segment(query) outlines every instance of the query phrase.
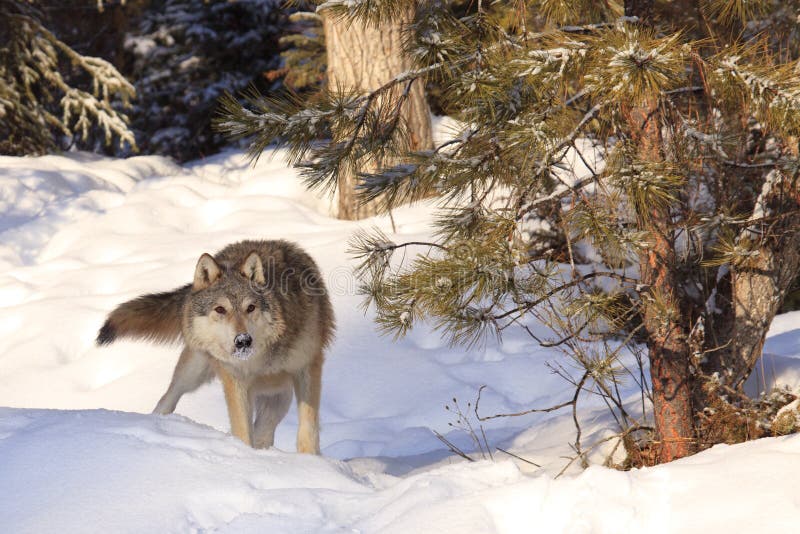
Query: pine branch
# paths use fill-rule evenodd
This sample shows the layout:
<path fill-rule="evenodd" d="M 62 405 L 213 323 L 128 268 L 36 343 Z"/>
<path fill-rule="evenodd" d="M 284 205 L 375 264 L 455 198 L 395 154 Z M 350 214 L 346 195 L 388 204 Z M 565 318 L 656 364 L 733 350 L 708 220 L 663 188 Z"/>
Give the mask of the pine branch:
<path fill-rule="evenodd" d="M 530 202 L 526 202 L 530 190 L 525 190 L 520 197 L 516 211 L 516 219 L 520 220 L 526 215 L 544 205 L 556 202 L 572 194 L 576 194 L 586 186 L 596 181 L 595 176 L 588 177 L 573 184 L 568 183 L 556 175 L 561 185 L 548 195 L 536 199 Z M 565 149 L 569 148 L 592 120 L 600 113 L 604 104 L 598 103 L 585 114 L 572 131 L 544 156 L 537 166 L 541 168 L 547 168 L 557 161 L 566 155 Z M 561 152 L 560 158 L 555 157 Z"/>
<path fill-rule="evenodd" d="M 495 320 L 502 319 L 514 314 L 521 314 L 543 303 L 559 293 L 582 284 L 589 280 L 600 277 L 604 277 L 614 279 L 625 283 L 636 284 L 640 289 L 642 286 L 638 280 L 614 272 L 604 271 L 593 271 L 573 280 L 555 287 L 551 289 L 535 300 L 522 302 L 516 308 L 492 317 Z"/>

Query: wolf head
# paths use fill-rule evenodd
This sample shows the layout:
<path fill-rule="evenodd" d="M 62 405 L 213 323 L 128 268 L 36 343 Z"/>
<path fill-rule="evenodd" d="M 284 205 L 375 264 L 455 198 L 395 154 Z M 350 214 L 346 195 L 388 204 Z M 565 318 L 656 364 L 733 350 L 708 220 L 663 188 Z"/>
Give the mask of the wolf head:
<path fill-rule="evenodd" d="M 184 310 L 184 333 L 189 339 L 189 344 L 207 352 L 219 360 L 233 363 L 248 359 L 255 354 L 263 354 L 269 345 L 279 338 L 285 328 L 279 302 L 267 286 L 262 261 L 257 252 L 252 252 L 238 265 L 219 264 L 210 254 L 203 254 L 198 260 L 191 292 Z"/>

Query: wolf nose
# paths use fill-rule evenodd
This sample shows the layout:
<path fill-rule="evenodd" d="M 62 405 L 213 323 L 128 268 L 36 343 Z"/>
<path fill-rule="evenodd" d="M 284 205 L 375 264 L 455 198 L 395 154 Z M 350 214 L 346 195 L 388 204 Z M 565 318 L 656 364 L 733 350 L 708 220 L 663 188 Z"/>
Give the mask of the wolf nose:
<path fill-rule="evenodd" d="M 235 338 L 234 342 L 236 349 L 240 349 L 249 348 L 252 343 L 252 337 L 248 334 L 238 334 Z"/>

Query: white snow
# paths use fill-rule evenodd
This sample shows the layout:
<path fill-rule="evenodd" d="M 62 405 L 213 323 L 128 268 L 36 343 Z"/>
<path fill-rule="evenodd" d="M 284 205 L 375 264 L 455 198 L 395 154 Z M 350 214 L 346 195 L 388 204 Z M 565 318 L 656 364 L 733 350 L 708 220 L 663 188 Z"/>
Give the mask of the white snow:
<path fill-rule="evenodd" d="M 482 384 L 487 384 L 480 404 L 483 415 L 550 405 L 570 399 L 570 388 L 543 365 L 560 355 L 538 347 L 525 332 L 510 332 L 475 349 L 450 348 L 431 330 L 418 327 L 398 343 L 378 336 L 369 315 L 361 313 L 346 242 L 357 228 L 376 225 L 395 242 L 429 238 L 432 208 L 423 205 L 396 210 L 397 235 L 386 217 L 354 224 L 330 218 L 330 200 L 310 196 L 281 158 L 264 156 L 254 168 L 236 151 L 181 167 L 157 156 L 115 160 L 84 154 L 0 160 L 0 407 L 0 532 L 177 532 L 219 530 L 225 532 L 548 532 L 590 533 L 792 531 L 800 519 L 794 481 L 800 478 L 800 437 L 772 438 L 730 447 L 719 446 L 694 457 L 656 468 L 621 473 L 595 465 L 584 471 L 574 467 L 555 480 L 574 437 L 570 414 L 533 414 L 523 418 L 497 419 L 485 424 L 488 441 L 542 465 L 542 470 L 495 452 L 495 461 L 468 463 L 448 453 L 431 431 L 437 430 L 471 454 L 471 441 L 444 407 L 455 396 L 464 410 Z M 320 263 L 333 297 L 339 329 L 324 370 L 322 457 L 294 454 L 295 415 L 292 411 L 278 429 L 275 450 L 251 450 L 230 436 L 221 388 L 216 382 L 184 397 L 171 417 L 148 415 L 169 382 L 179 349 L 125 341 L 100 350 L 92 343 L 106 313 L 123 300 L 148 292 L 167 290 L 189 281 L 199 255 L 244 238 L 286 238 L 300 243 Z M 782 382 L 797 390 L 800 383 L 800 312 L 778 317 L 765 348 L 766 358 L 749 386 L 756 391 Z M 588 400 L 580 409 L 586 444 L 606 435 L 610 423 L 600 400 Z M 604 457 L 600 450 L 589 459 L 599 463 Z M 635 398 L 634 383 L 623 394 Z"/>

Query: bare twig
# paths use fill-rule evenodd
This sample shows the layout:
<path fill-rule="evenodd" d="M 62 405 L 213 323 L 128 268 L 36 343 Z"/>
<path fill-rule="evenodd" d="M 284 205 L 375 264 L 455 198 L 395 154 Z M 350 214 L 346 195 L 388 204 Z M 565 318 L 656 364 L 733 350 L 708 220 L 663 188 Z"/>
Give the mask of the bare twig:
<path fill-rule="evenodd" d="M 635 425 L 622 432 L 604 438 L 594 443 L 582 452 L 582 456 L 586 455 L 594 449 L 603 444 L 614 439 L 623 439 L 629 435 L 637 431 L 653 431 L 652 427 L 641 425 Z M 559 472 L 554 478 L 559 478 L 579 457 L 579 454 L 570 458 L 568 462 Z"/>
<path fill-rule="evenodd" d="M 582 455 L 581 450 L 581 441 L 582 430 L 577 415 L 577 402 L 581 391 L 589 375 L 587 370 L 583 375 L 576 387 L 575 393 L 571 402 L 572 406 L 572 413 L 574 424 L 576 428 L 576 437 L 574 447 L 576 451 L 579 455 Z M 585 465 L 585 459 L 581 461 Z"/>
<path fill-rule="evenodd" d="M 569 401 L 551 407 L 539 409 L 532 409 L 514 413 L 506 413 L 496 414 L 489 416 L 480 416 L 478 420 L 484 421 L 504 417 L 515 417 L 535 413 L 549 413 L 572 405 L 573 401 Z"/>
<path fill-rule="evenodd" d="M 508 451 L 499 447 L 495 447 L 498 451 L 513 457 L 519 460 L 534 466 L 541 469 L 541 465 L 534 462 L 521 457 L 518 455 Z"/>
<path fill-rule="evenodd" d="M 424 246 L 437 248 L 441 250 L 447 251 L 449 249 L 445 246 L 434 242 L 412 241 L 404 242 L 399 244 L 385 245 L 381 247 L 381 251 L 389 251 L 410 246 Z"/>
<path fill-rule="evenodd" d="M 473 463 L 475 460 L 465 453 L 459 448 L 436 430 L 431 430 L 437 438 L 447 446 L 450 451 L 467 460 Z"/>

